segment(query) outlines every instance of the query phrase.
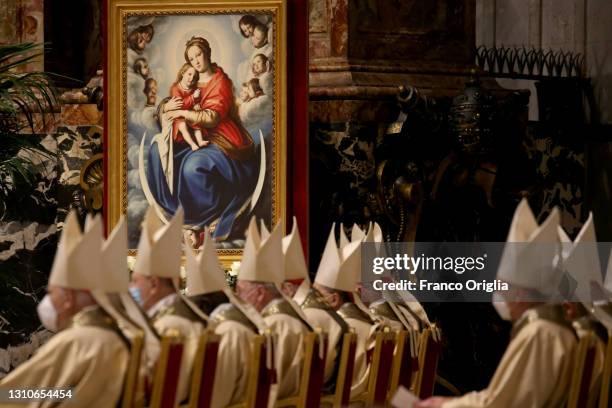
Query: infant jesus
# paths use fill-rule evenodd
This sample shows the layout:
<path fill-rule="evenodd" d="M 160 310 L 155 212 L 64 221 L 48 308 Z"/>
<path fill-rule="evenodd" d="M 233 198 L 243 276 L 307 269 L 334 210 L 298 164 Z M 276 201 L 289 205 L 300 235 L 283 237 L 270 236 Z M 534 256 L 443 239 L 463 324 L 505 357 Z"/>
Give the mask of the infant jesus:
<path fill-rule="evenodd" d="M 200 110 L 199 98 L 200 100 L 200 90 L 196 88 L 200 75 L 190 64 L 186 63 L 181 68 L 178 73 L 176 81 L 172 86 L 170 90 L 171 96 L 181 98 L 183 102 L 182 109 L 191 110 Z M 193 152 L 201 147 L 208 145 L 210 141 L 204 140 L 202 129 L 197 124 L 190 124 L 197 142 L 194 142 L 186 122 L 183 118 L 173 120 L 173 129 L 172 133 L 173 139 L 178 142 L 185 141 L 191 148 Z"/>

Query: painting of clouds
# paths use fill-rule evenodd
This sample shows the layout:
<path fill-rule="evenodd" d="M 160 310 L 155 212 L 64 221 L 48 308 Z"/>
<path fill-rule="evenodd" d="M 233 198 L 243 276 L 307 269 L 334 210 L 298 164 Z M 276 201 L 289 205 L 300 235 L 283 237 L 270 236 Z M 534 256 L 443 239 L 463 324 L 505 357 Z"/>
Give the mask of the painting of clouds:
<path fill-rule="evenodd" d="M 188 244 L 198 249 L 201 245 L 207 227 L 220 249 L 241 249 L 244 244 L 244 232 L 251 216 L 261 217 L 269 227 L 272 217 L 272 196 L 275 125 L 275 91 L 277 78 L 274 71 L 274 61 L 278 56 L 274 41 L 274 15 L 265 13 L 248 14 L 197 14 L 141 15 L 127 17 L 124 73 L 127 135 L 127 211 L 130 249 L 137 246 L 141 222 L 148 208 L 153 207 L 159 220 L 165 224 L 181 207 L 184 213 L 184 235 Z"/>

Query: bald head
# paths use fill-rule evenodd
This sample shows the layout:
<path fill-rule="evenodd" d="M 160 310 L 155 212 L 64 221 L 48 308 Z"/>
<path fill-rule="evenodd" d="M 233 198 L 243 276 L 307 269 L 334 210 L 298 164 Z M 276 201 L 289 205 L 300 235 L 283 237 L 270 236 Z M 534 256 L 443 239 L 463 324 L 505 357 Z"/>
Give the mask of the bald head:
<path fill-rule="evenodd" d="M 236 286 L 236 291 L 237 295 L 250 304 L 259 312 L 263 310 L 269 302 L 276 298 L 282 297 L 281 294 L 273 283 L 242 280 L 238 279 Z"/>
<path fill-rule="evenodd" d="M 295 279 L 291 280 L 286 280 L 282 283 L 281 288 L 282 292 L 287 296 L 291 298 L 293 298 L 295 295 L 298 289 L 303 281 L 303 279 Z"/>
<path fill-rule="evenodd" d="M 49 285 L 47 291 L 54 308 L 57 313 L 57 326 L 58 330 L 62 330 L 68 326 L 74 316 L 86 307 L 96 305 L 96 302 L 88 290 L 66 288 L 53 285 Z"/>
<path fill-rule="evenodd" d="M 352 300 L 348 292 L 346 292 L 331 288 L 328 287 L 315 282 L 312 286 L 322 294 L 326 301 L 334 310 L 338 310 L 344 303 L 350 303 Z"/>

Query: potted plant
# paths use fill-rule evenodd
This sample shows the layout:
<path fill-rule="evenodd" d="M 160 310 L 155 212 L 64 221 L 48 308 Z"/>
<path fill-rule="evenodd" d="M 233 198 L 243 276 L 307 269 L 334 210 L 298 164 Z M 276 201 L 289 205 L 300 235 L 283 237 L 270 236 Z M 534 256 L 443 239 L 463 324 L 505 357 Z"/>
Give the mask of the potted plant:
<path fill-rule="evenodd" d="M 43 49 L 40 44 L 30 43 L 8 45 L 0 45 L 0 221 L 11 213 L 20 219 L 19 208 L 23 209 L 22 203 L 24 196 L 28 196 L 35 191 L 42 160 L 50 157 L 51 153 L 40 143 L 40 138 L 24 134 L 24 132 L 36 133 L 36 118 L 40 114 L 42 126 L 45 126 L 45 114 L 56 112 L 57 105 L 57 92 L 48 73 L 42 72 L 22 72 L 24 67 L 42 54 Z"/>

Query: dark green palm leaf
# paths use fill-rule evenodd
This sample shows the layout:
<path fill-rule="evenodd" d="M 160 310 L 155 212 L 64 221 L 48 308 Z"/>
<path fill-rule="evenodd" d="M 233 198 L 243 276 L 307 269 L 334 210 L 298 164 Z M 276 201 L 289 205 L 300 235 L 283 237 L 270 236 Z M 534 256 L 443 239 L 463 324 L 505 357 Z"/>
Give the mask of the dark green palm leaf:
<path fill-rule="evenodd" d="M 57 94 L 48 74 L 41 72 L 18 73 L 17 69 L 41 56 L 42 48 L 39 44 L 29 43 L 20 44 L 0 46 L 0 100 L 0 115 L 6 117 L 12 117 L 17 125 L 21 127 L 26 124 L 33 132 L 35 128 L 35 115 L 54 111 L 57 105 Z M 20 113 L 25 119 L 25 124 L 20 119 Z M 42 119 L 44 125 L 45 118 L 43 114 Z"/>
<path fill-rule="evenodd" d="M 41 161 L 51 157 L 52 153 L 39 143 L 40 137 L 22 134 L 27 127 L 32 132 L 36 131 L 36 117 L 41 114 L 43 127 L 45 123 L 45 114 L 56 112 L 58 101 L 56 89 L 49 74 L 42 72 L 19 72 L 25 65 L 34 61 L 43 53 L 42 44 L 28 43 L 21 44 L 0 45 L 0 205 L 1 209 L 18 208 L 22 196 L 29 194 L 35 187 L 39 176 L 46 167 L 40 165 Z"/>

